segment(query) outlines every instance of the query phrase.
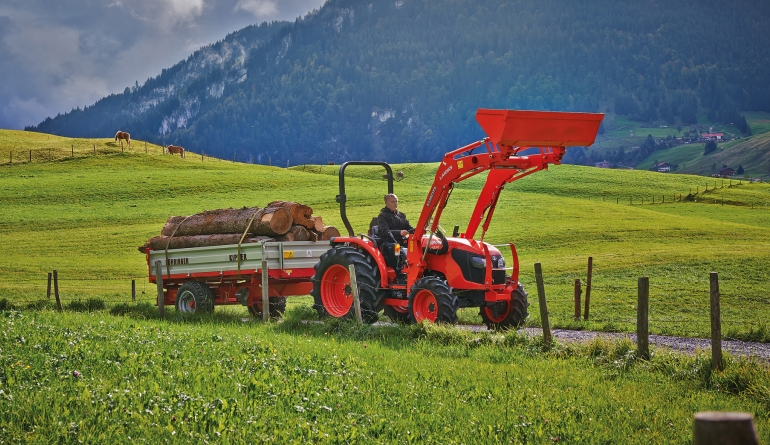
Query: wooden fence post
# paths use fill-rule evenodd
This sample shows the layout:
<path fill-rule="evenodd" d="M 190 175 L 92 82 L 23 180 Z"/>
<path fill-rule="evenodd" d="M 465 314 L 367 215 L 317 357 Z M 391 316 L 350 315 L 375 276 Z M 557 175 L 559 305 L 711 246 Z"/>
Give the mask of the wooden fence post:
<path fill-rule="evenodd" d="M 50 299 L 51 295 L 52 281 L 52 273 L 50 272 L 48 273 L 47 288 L 47 299 Z"/>
<path fill-rule="evenodd" d="M 148 150 L 147 143 L 145 140 L 144 146 L 145 144 L 145 148 L 146 154 L 148 154 Z"/>
<path fill-rule="evenodd" d="M 94 143 L 93 145 L 93 150 L 95 156 L 96 154 L 96 147 Z"/>
<path fill-rule="evenodd" d="M 362 315 L 360 304 L 356 275 L 354 265 L 350 263 L 349 267 L 351 291 L 353 296 L 353 300 L 356 318 L 358 320 L 359 324 L 363 324 Z"/>
<path fill-rule="evenodd" d="M 574 290 L 574 307 L 575 311 L 574 316 L 575 320 L 579 320 L 581 317 L 581 292 L 582 294 L 581 285 L 581 279 L 575 279 Z"/>
<path fill-rule="evenodd" d="M 549 350 L 552 342 L 549 318 L 547 307 L 545 290 L 543 281 L 541 263 L 535 263 L 535 271 L 539 304 L 540 313 L 543 332 L 544 347 Z"/>
<path fill-rule="evenodd" d="M 262 269 L 262 304 L 263 320 L 265 323 L 269 323 L 269 297 L 268 264 L 268 259 L 263 258 L 261 263 Z"/>
<path fill-rule="evenodd" d="M 135 280 L 132 279 L 131 286 L 132 303 L 136 301 L 136 285 Z"/>
<path fill-rule="evenodd" d="M 57 304 L 57 308 L 59 312 L 63 312 L 63 309 L 60 298 L 58 283 L 58 271 L 54 269 L 53 273 L 54 289 L 55 299 Z"/>
<path fill-rule="evenodd" d="M 593 258 L 588 256 L 588 269 L 586 287 L 585 301 L 584 320 L 588 321 L 589 317 L 590 297 L 591 290 L 592 274 Z"/>
<path fill-rule="evenodd" d="M 157 290 L 157 303 L 159 312 L 159 316 L 162 320 L 165 315 L 165 299 L 163 289 L 163 284 L 162 265 L 160 260 L 155 262 L 155 267 Z"/>
<path fill-rule="evenodd" d="M 695 414 L 693 445 L 759 445 L 759 441 L 753 417 L 750 413 L 732 412 L 701 412 Z"/>
<path fill-rule="evenodd" d="M 648 320 L 649 288 L 649 277 L 640 277 L 638 280 L 638 293 L 637 316 L 637 356 L 642 359 L 649 360 L 649 343 Z"/>
<path fill-rule="evenodd" d="M 74 144 L 72 144 L 71 157 L 75 158 L 74 157 Z"/>
<path fill-rule="evenodd" d="M 721 325 L 720 302 L 720 296 L 718 278 L 718 272 L 710 272 L 710 296 L 711 330 L 712 356 L 712 369 L 717 370 L 723 370 L 721 339 Z"/>
<path fill-rule="evenodd" d="M 30 148 L 29 155 L 29 161 L 31 164 L 32 160 L 32 151 Z"/>

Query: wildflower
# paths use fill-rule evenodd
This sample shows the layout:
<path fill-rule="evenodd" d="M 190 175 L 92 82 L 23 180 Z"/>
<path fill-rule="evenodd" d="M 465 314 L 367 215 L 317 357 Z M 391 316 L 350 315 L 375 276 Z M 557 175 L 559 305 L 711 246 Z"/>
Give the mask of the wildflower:
<path fill-rule="evenodd" d="M 76 370 L 74 371 L 73 372 L 73 376 L 76 378 L 80 377 L 81 374 Z"/>

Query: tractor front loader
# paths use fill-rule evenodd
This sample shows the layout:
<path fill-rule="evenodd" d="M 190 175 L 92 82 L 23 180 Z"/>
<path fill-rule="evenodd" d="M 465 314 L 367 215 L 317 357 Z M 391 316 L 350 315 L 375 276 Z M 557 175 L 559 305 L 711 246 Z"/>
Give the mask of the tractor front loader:
<path fill-rule="evenodd" d="M 594 141 L 604 114 L 479 109 L 475 117 L 488 137 L 445 154 L 440 164 L 412 234 L 408 237 L 405 256 L 398 268 L 387 265 L 381 248 L 382 241 L 374 225 L 367 234 L 356 236 L 347 217 L 344 174 L 347 167 L 357 165 L 379 165 L 385 167 L 389 193 L 393 192 L 393 171 L 387 163 L 358 161 L 343 164 L 339 171 L 340 193 L 337 197 L 348 236 L 332 238 L 330 250 L 321 256 L 312 276 L 314 305 L 320 316 L 351 317 L 353 301 L 348 267 L 354 264 L 363 317 L 368 322 L 375 322 L 381 310 L 393 320 L 411 323 L 422 321 L 456 323 L 458 308 L 478 307 L 483 320 L 490 329 L 518 328 L 528 316 L 527 294 L 519 280 L 519 261 L 514 243 L 508 243 L 513 262 L 509 267 L 497 247 L 483 241 L 499 197 L 506 184 L 547 168 L 549 164 L 560 164 L 568 146 L 590 146 Z M 439 222 L 455 184 L 489 171 L 464 233 L 457 227 L 450 238 L 440 229 Z M 481 239 L 474 239 L 481 226 Z"/>

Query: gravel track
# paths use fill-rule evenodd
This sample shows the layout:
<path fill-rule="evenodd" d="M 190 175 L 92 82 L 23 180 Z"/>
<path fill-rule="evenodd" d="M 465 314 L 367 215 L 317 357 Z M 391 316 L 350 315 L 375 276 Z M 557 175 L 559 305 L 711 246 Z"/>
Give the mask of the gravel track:
<path fill-rule="evenodd" d="M 649 335 L 649 344 L 691 354 L 699 350 L 709 351 L 711 347 L 710 339 L 654 335 Z M 770 361 L 770 343 L 748 342 L 733 340 L 722 340 L 722 349 L 735 356 L 747 357 L 755 357 L 765 361 Z M 626 339 L 636 342 L 636 334 L 552 329 L 552 337 L 561 341 L 574 342 L 586 342 L 598 337 L 615 340 Z M 525 328 L 520 331 L 532 336 L 542 336 L 542 330 L 537 328 Z M 487 330 L 485 326 L 469 325 L 463 325 L 458 327 L 476 332 Z"/>

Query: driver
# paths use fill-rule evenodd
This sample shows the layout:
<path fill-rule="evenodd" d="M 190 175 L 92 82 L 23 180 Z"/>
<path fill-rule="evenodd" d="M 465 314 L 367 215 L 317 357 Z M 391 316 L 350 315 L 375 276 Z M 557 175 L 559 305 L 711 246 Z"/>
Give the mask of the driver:
<path fill-rule="evenodd" d="M 386 263 L 397 269 L 398 261 L 394 250 L 395 244 L 403 244 L 408 234 L 414 231 L 405 214 L 398 211 L 398 197 L 394 194 L 388 194 L 384 196 L 385 206 L 378 216 L 378 226 L 379 236 L 383 238 L 382 249 L 385 254 Z"/>

